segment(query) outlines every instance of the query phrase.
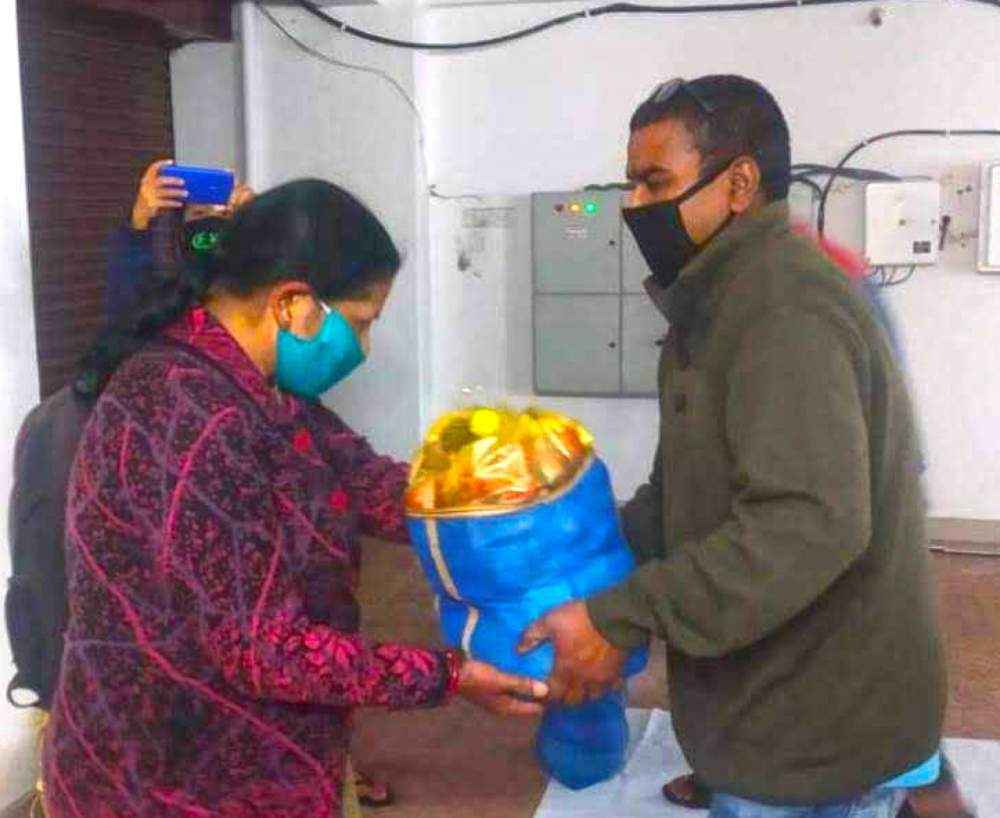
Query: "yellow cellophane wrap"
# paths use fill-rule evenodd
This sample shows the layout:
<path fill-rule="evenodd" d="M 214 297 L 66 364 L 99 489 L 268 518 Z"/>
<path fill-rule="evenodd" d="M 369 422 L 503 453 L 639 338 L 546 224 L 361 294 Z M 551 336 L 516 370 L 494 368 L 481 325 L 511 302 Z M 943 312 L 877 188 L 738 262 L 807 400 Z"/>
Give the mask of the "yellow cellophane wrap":
<path fill-rule="evenodd" d="M 577 422 L 557 413 L 535 408 L 519 412 L 506 407 L 476 407 L 446 414 L 434 423 L 413 463 L 406 502 L 408 511 L 416 514 L 438 512 L 471 512 L 524 506 L 547 496 L 571 482 L 592 454 L 593 438 L 587 429 Z"/>

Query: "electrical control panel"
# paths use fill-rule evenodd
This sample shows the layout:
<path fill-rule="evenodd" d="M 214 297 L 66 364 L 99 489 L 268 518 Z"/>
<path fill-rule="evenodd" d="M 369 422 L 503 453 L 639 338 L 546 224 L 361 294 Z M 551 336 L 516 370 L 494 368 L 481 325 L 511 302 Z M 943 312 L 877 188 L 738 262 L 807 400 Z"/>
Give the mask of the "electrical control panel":
<path fill-rule="evenodd" d="M 532 236 L 535 292 L 552 294 L 611 294 L 619 292 L 621 284 L 620 254 L 621 222 L 621 196 L 617 190 L 571 193 L 538 193 L 532 197 Z"/>
<path fill-rule="evenodd" d="M 979 272 L 1000 274 L 1000 161 L 984 165 L 982 176 L 979 239 Z"/>
<path fill-rule="evenodd" d="M 538 395 L 633 397 L 656 395 L 659 353 L 668 328 L 666 320 L 654 307 L 640 285 L 650 273 L 621 217 L 621 192 L 617 190 L 534 193 L 531 200 L 532 220 L 534 387 Z"/>
<path fill-rule="evenodd" d="M 941 184 L 934 181 L 902 181 L 898 182 L 874 182 L 867 185 L 865 192 L 865 250 L 868 261 L 874 267 L 933 265 L 937 263 L 941 240 Z"/>

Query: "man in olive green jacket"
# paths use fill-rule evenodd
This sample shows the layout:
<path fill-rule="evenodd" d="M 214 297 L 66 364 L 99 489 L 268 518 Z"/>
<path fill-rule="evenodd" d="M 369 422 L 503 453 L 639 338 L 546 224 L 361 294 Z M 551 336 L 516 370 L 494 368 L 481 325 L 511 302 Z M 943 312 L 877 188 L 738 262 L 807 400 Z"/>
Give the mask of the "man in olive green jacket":
<path fill-rule="evenodd" d="M 660 366 L 661 424 L 652 477 L 624 510 L 624 529 L 640 565 L 626 581 L 584 602 L 572 603 L 550 612 L 527 631 L 523 648 L 551 638 L 558 654 L 550 686 L 554 697 L 570 704 L 599 695 L 619 682 L 625 653 L 653 636 L 666 639 L 673 716 L 678 739 L 694 771 L 715 793 L 711 814 L 717 818 L 891 818 L 902 800 L 901 786 L 918 786 L 936 778 L 946 691 L 945 669 L 930 580 L 917 440 L 908 393 L 885 332 L 860 294 L 814 244 L 791 230 L 787 205 L 790 157 L 788 127 L 774 99 L 760 85 L 736 76 L 663 83 L 637 111 L 631 123 L 628 170 L 633 189 L 623 215 L 653 273 L 646 288 L 670 327 Z"/>

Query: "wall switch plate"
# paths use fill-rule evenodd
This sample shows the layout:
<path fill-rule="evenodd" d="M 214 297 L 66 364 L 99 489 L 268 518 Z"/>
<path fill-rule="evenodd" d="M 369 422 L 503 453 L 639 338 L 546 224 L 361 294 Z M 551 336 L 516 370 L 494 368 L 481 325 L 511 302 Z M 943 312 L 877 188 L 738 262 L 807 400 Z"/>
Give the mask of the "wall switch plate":
<path fill-rule="evenodd" d="M 984 164 L 982 176 L 982 187 L 979 236 L 979 271 L 983 273 L 1000 273 L 1000 161 Z"/>
<path fill-rule="evenodd" d="M 941 213 L 941 184 L 934 181 L 903 181 L 899 182 L 876 182 L 866 185 L 865 252 L 871 266 L 920 266 L 937 264 L 939 254 Z"/>
<path fill-rule="evenodd" d="M 478 207 L 474 208 L 464 208 L 463 213 L 463 227 L 470 229 L 500 228 L 507 229 L 513 226 L 513 208 L 487 207 Z"/>

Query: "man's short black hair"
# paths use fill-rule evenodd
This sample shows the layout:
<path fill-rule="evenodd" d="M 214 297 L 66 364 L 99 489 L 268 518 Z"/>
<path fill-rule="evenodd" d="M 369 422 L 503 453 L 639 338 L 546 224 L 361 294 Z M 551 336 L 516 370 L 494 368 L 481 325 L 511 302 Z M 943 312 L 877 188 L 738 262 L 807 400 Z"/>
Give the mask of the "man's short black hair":
<path fill-rule="evenodd" d="M 630 131 L 635 131 L 661 121 L 675 119 L 683 123 L 693 137 L 695 146 L 701 155 L 703 171 L 742 156 L 752 156 L 759 165 L 762 176 L 762 188 L 769 203 L 787 198 L 790 182 L 790 137 L 786 119 L 774 98 L 760 83 L 735 75 L 709 75 L 687 82 L 665 99 L 658 100 L 656 92 L 638 107 L 630 122 Z"/>

